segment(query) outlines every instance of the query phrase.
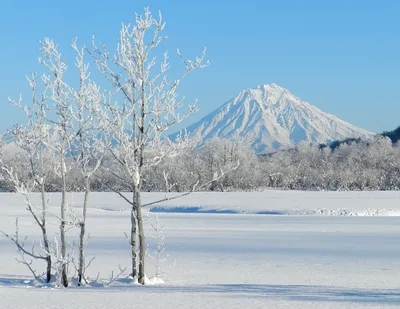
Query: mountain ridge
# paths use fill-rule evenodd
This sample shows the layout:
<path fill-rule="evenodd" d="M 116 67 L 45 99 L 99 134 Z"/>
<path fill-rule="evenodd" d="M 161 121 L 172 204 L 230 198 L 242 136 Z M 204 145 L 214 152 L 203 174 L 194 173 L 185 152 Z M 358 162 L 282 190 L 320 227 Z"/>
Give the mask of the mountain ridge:
<path fill-rule="evenodd" d="M 331 141 L 352 137 L 367 137 L 373 133 L 357 127 L 321 110 L 307 102 L 300 99 L 284 88 L 273 83 L 269 85 L 260 85 L 255 88 L 249 88 L 245 89 L 216 109 L 198 121 L 186 128 L 191 138 L 199 145 L 214 137 L 227 138 L 234 136 L 238 136 L 248 141 L 257 152 L 263 152 L 290 147 L 304 140 L 313 143 L 327 143 Z"/>

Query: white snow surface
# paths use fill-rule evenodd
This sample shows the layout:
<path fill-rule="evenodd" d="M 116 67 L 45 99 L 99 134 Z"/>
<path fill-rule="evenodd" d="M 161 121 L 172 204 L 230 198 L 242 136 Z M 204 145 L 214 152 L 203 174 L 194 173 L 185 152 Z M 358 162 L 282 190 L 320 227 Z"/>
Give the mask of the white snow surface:
<path fill-rule="evenodd" d="M 274 149 L 291 147 L 302 141 L 307 141 L 311 143 L 325 143 L 335 140 L 339 140 L 352 137 L 369 137 L 371 133 L 348 123 L 330 114 L 326 113 L 293 95 L 287 90 L 275 84 L 261 85 L 254 89 L 246 89 L 214 111 L 186 129 L 195 142 L 201 145 L 207 140 L 217 136 L 221 138 L 227 138 L 236 136 L 240 137 L 255 148 L 259 152 L 267 152 Z"/>
<path fill-rule="evenodd" d="M 62 308 L 108 309 L 143 308 L 280 308 L 284 309 L 377 308 L 395 308 L 400 306 L 400 293 L 398 279 L 400 275 L 400 216 L 400 192 L 312 192 L 267 190 L 263 192 L 243 193 L 195 193 L 178 200 L 173 200 L 151 207 L 152 211 L 158 211 L 161 223 L 166 226 L 164 231 L 166 251 L 170 256 L 168 263 L 176 262 L 174 268 L 163 277 L 165 284 L 142 287 L 124 278 L 105 288 L 98 285 L 60 289 L 36 285 L 25 267 L 14 260 L 18 255 L 13 244 L 0 235 L 0 308 Z M 129 248 L 124 233 L 129 231 L 129 205 L 113 193 L 93 193 L 90 199 L 88 229 L 90 236 L 87 249 L 88 258 L 96 257 L 86 275 L 93 278 L 100 272 L 100 279 L 107 279 L 112 272 L 129 265 Z M 39 239 L 40 233 L 25 209 L 23 198 L 15 194 L 3 192 L 0 196 L 0 229 L 13 233 L 15 217 L 19 217 L 21 235 L 28 235 L 27 245 Z M 148 259 L 147 264 L 147 275 L 151 284 L 162 283 L 155 276 L 154 260 Z M 73 210 L 79 213 L 82 193 L 69 194 L 68 200 Z M 57 213 L 60 194 L 51 194 L 49 211 Z M 147 202 L 163 197 L 162 193 L 146 193 L 143 198 Z M 49 220 L 50 233 L 58 230 L 54 218 Z M 77 238 L 78 230 L 69 230 L 70 241 Z M 150 219 L 146 219 L 146 233 L 151 234 Z M 155 247 L 154 239 L 148 237 L 150 249 Z"/>

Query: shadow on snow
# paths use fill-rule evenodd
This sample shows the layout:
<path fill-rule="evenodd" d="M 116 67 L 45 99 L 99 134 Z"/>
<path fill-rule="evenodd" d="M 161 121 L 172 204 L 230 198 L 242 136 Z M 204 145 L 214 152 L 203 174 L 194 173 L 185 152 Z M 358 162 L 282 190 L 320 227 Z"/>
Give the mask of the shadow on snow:
<path fill-rule="evenodd" d="M 144 287 L 136 284 L 132 284 L 131 280 L 123 279 L 118 279 L 113 286 L 108 287 L 104 287 L 96 283 L 91 286 L 80 287 L 73 287 L 63 290 L 66 292 L 72 292 L 77 290 L 89 292 L 95 290 L 102 290 L 102 292 L 132 292 L 132 290 L 142 293 L 208 293 L 226 297 L 239 298 L 254 298 L 293 301 L 325 302 L 371 303 L 375 304 L 400 305 L 400 290 L 394 289 L 365 289 L 325 286 L 309 285 L 274 285 L 252 284 L 226 284 L 184 285 L 174 286 L 176 285 L 148 286 Z M 35 287 L 32 279 L 19 278 L 10 276 L 11 277 L 0 277 L 0 286 L 27 288 Z M 51 286 L 44 285 L 39 288 L 50 288 Z"/>
<path fill-rule="evenodd" d="M 284 212 L 276 211 L 271 210 L 271 211 L 248 212 L 244 211 L 238 211 L 226 209 L 213 209 L 205 208 L 197 206 L 182 206 L 172 207 L 160 206 L 156 206 L 149 209 L 149 212 L 158 213 L 187 213 L 192 214 L 192 213 L 215 214 L 247 214 L 270 215 L 284 215 Z"/>
<path fill-rule="evenodd" d="M 247 297 L 295 301 L 337 302 L 369 303 L 400 305 L 400 290 L 390 289 L 363 289 L 338 287 L 307 285 L 278 285 L 246 284 L 219 284 L 215 285 L 183 286 L 164 286 L 159 291 L 166 292 L 209 293 L 226 294 L 230 297 Z"/>

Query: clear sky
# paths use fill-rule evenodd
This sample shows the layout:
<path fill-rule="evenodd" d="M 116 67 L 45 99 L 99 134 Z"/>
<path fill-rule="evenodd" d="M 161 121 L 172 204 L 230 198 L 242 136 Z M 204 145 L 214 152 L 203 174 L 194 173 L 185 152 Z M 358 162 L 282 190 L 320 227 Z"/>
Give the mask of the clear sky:
<path fill-rule="evenodd" d="M 137 0 L 92 1 L 82 0 L 47 0 L 21 1 L 0 1 L 0 25 L 2 41 L 0 49 L 0 101 L 2 105 L 0 116 L 0 131 L 23 119 L 22 114 L 7 102 L 7 97 L 16 97 L 21 93 L 28 96 L 29 90 L 23 76 L 38 70 L 39 40 L 49 37 L 58 42 L 66 58 L 73 60 L 69 45 L 73 37 L 78 37 L 79 42 L 89 44 L 93 34 L 114 48 L 121 22 L 134 22 L 134 12 L 143 12 L 143 7 L 148 6 L 154 12 L 161 10 L 167 25 L 165 33 L 169 38 L 160 48 L 173 52 L 177 46 L 190 58 L 200 53 L 202 47 L 206 46 L 211 64 L 208 68 L 194 73 L 183 83 L 179 93 L 185 96 L 189 102 L 198 97 L 200 110 L 191 120 L 197 120 L 228 100 L 244 89 L 274 82 L 306 101 L 353 124 L 375 132 L 394 129 L 400 122 L 400 0 L 337 0 L 333 1 L 313 0 L 261 0 L 233 1 L 205 0 L 201 1 Z M 179 63 L 172 62 L 174 68 L 179 69 Z"/>

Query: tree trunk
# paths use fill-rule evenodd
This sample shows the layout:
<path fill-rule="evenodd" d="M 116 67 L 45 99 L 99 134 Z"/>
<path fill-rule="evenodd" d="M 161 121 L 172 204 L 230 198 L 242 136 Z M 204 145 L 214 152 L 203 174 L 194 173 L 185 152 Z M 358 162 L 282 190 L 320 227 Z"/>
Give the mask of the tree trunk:
<path fill-rule="evenodd" d="M 141 197 L 140 188 L 138 188 L 136 194 L 136 198 L 137 216 L 139 235 L 139 267 L 138 282 L 143 285 L 145 284 L 145 253 L 146 249 L 145 244 L 145 239 L 143 222 L 142 213 L 142 204 Z"/>
<path fill-rule="evenodd" d="M 63 156 L 64 156 L 64 152 L 62 150 L 61 155 L 62 156 L 61 163 L 62 188 L 61 214 L 60 235 L 61 244 L 62 270 L 61 277 L 62 275 L 61 282 L 64 287 L 68 287 L 69 283 L 68 282 L 67 272 L 66 253 L 66 235 L 65 231 L 66 219 L 66 181 L 65 168 L 65 164 Z"/>
<path fill-rule="evenodd" d="M 147 103 L 146 96 L 146 89 L 145 82 L 146 78 L 145 71 L 145 61 L 142 60 L 139 64 L 140 70 L 141 84 L 140 97 L 141 95 L 140 114 L 140 120 L 138 142 L 139 150 L 137 158 L 138 168 L 138 176 L 137 183 L 135 186 L 136 196 L 136 206 L 138 226 L 139 238 L 139 267 L 138 282 L 143 285 L 145 284 L 144 279 L 145 281 L 145 240 L 143 224 L 142 212 L 141 189 L 141 181 L 142 169 L 144 161 L 145 138 L 147 133 L 145 131 L 146 107 Z M 142 42 L 139 45 L 143 46 L 143 37 L 141 37 Z M 140 52 L 143 53 L 143 50 Z"/>
<path fill-rule="evenodd" d="M 51 279 L 52 262 L 50 252 L 49 240 L 48 239 L 46 224 L 46 217 L 47 207 L 46 203 L 45 190 L 44 178 L 43 176 L 41 183 L 41 191 L 42 207 L 42 211 L 41 226 L 43 238 L 43 246 L 46 253 L 46 257 L 45 255 L 47 265 L 46 270 L 46 282 L 49 283 Z"/>
<path fill-rule="evenodd" d="M 50 252 L 50 248 L 47 233 L 46 224 L 45 226 L 45 221 L 42 221 L 42 226 L 41 226 L 43 237 L 43 246 L 46 253 L 45 258 L 47 266 L 46 269 L 46 282 L 49 283 L 51 279 L 52 275 L 51 274 L 52 266 L 52 262 Z"/>
<path fill-rule="evenodd" d="M 47 266 L 46 267 L 46 281 L 48 284 L 51 280 L 52 275 L 51 274 L 52 266 L 52 262 L 50 252 L 50 248 L 47 234 L 47 230 L 45 225 L 45 221 L 42 221 L 42 228 L 41 226 L 43 237 L 43 246 L 46 253 L 46 254 L 45 258 Z"/>
<path fill-rule="evenodd" d="M 84 202 L 82 212 L 82 220 L 80 223 L 80 227 L 79 248 L 79 258 L 78 279 L 78 285 L 80 286 L 82 285 L 82 281 L 86 279 L 84 278 L 85 266 L 84 244 L 85 238 L 86 223 L 87 213 L 87 206 L 89 193 L 90 185 L 89 177 L 85 176 L 85 189 Z"/>
<path fill-rule="evenodd" d="M 132 198 L 133 204 L 131 210 L 131 237 L 130 241 L 131 251 L 132 273 L 133 274 L 131 274 L 133 278 L 136 278 L 138 273 L 137 270 L 137 247 L 136 249 L 137 243 L 137 230 L 136 209 L 135 205 L 136 197 L 136 193 L 134 190 L 133 195 L 133 200 Z"/>

